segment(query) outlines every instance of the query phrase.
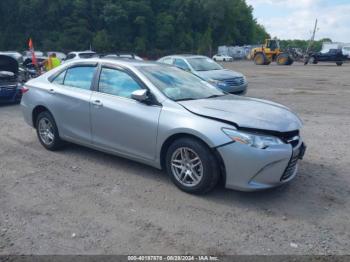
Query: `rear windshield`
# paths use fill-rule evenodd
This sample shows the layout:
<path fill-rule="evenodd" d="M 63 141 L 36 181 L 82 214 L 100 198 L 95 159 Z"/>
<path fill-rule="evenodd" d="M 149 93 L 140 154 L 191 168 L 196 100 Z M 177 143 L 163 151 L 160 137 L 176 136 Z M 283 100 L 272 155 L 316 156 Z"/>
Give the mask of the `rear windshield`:
<path fill-rule="evenodd" d="M 95 53 L 83 53 L 78 55 L 80 56 L 78 57 L 83 58 L 90 58 L 97 57 L 99 56 Z"/>

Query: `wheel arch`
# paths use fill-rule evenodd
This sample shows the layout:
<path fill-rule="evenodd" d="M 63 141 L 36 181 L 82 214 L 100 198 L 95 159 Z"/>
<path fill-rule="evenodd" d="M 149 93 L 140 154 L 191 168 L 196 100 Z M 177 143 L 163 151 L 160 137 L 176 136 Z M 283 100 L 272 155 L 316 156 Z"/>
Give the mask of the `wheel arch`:
<path fill-rule="evenodd" d="M 34 128 L 36 128 L 36 124 L 38 115 L 43 112 L 47 111 L 48 112 L 52 115 L 52 114 L 49 109 L 45 106 L 41 105 L 38 105 L 33 109 L 32 114 L 32 121 Z"/>
<path fill-rule="evenodd" d="M 170 136 L 163 143 L 161 148 L 159 157 L 161 169 L 165 170 L 166 166 L 166 154 L 168 149 L 171 145 L 174 142 L 179 139 L 184 138 L 191 138 L 199 141 L 205 144 L 213 154 L 217 161 L 218 161 L 218 165 L 220 166 L 220 176 L 225 182 L 226 178 L 226 170 L 223 159 L 219 153 L 216 149 L 216 148 L 211 146 L 202 138 L 193 134 L 188 133 L 184 132 L 180 132 L 182 133 L 177 133 Z"/>

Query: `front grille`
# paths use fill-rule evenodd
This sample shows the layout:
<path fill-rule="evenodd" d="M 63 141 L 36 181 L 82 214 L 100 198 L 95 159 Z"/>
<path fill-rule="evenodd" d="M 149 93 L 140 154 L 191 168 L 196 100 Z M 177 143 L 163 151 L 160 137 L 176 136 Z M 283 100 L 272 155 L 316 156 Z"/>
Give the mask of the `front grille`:
<path fill-rule="evenodd" d="M 294 173 L 297 167 L 297 164 L 299 159 L 299 155 L 298 154 L 294 156 L 293 156 L 290 161 L 285 171 L 280 180 L 281 180 L 281 182 L 288 180 Z"/>
<path fill-rule="evenodd" d="M 236 77 L 236 78 L 221 80 L 223 81 L 228 85 L 232 87 L 233 86 L 240 86 L 244 84 L 245 82 L 244 78 L 242 77 Z"/>

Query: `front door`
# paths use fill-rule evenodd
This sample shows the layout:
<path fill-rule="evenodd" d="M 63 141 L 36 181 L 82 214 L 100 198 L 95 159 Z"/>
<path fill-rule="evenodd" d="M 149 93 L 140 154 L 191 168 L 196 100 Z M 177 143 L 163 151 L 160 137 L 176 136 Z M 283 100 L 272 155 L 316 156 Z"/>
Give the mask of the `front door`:
<path fill-rule="evenodd" d="M 91 99 L 91 112 L 92 134 L 93 143 L 97 146 L 118 153 L 145 160 L 154 160 L 159 116 L 161 111 L 161 107 L 157 105 L 148 105 L 131 99 L 131 95 L 133 91 L 144 88 L 141 83 L 127 72 L 119 68 L 102 67 L 96 92 L 93 92 Z"/>

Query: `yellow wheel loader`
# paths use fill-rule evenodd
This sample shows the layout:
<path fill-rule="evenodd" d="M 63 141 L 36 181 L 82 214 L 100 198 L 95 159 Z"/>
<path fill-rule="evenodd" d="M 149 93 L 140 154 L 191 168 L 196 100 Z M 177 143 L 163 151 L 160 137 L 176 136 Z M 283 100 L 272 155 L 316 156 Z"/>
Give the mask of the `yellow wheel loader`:
<path fill-rule="evenodd" d="M 280 48 L 279 41 L 274 39 L 267 39 L 262 47 L 260 47 L 252 49 L 251 54 L 251 58 L 257 66 L 258 65 L 268 65 L 272 62 L 276 62 L 279 65 L 292 65 L 294 61 L 291 55 L 287 53 L 282 52 Z"/>

